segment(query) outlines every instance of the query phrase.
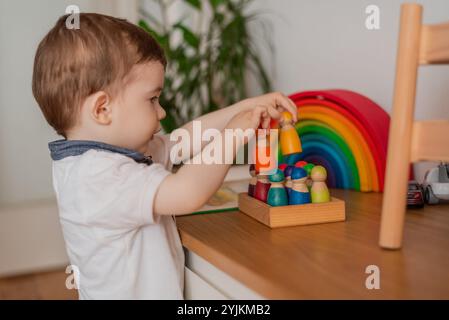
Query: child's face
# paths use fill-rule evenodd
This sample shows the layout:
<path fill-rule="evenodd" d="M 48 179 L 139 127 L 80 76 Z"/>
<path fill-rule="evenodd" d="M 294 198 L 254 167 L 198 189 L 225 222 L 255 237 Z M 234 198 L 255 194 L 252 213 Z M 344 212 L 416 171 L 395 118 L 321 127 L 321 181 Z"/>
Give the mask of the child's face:
<path fill-rule="evenodd" d="M 128 77 L 127 83 L 118 100 L 119 108 L 114 108 L 115 112 L 113 122 L 117 133 L 116 138 L 120 140 L 119 145 L 125 146 L 131 149 L 145 152 L 149 142 L 152 138 L 154 134 L 161 130 L 161 126 L 159 121 L 166 117 L 166 113 L 159 103 L 159 99 L 164 83 L 164 68 L 161 63 L 152 61 L 147 63 L 134 66 Z"/>

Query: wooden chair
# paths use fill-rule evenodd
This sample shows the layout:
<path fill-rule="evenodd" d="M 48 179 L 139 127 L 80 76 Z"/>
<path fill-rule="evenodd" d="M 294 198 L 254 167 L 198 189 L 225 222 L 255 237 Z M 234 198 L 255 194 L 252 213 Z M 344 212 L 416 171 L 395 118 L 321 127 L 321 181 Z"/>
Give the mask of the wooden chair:
<path fill-rule="evenodd" d="M 445 120 L 425 121 L 414 121 L 414 113 L 418 66 L 429 64 L 449 64 L 449 22 L 431 25 L 422 24 L 422 6 L 417 4 L 402 4 L 401 9 L 400 27 L 393 106 L 390 127 L 387 161 L 379 243 L 381 247 L 391 249 L 399 249 L 402 245 L 410 162 L 425 161 L 449 161 L 449 121 Z M 440 101 L 447 104 L 449 114 L 449 101 Z"/>

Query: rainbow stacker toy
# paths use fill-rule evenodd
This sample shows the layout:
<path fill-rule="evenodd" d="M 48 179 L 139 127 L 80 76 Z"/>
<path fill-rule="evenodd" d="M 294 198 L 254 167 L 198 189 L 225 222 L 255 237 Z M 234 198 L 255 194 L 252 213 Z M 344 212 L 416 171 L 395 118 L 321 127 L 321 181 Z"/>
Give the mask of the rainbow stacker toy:
<path fill-rule="evenodd" d="M 327 185 L 331 188 L 341 188 L 367 192 L 373 191 L 378 192 L 383 191 L 389 124 L 390 119 L 388 114 L 377 104 L 363 95 L 347 90 L 324 90 L 320 91 L 309 91 L 297 93 L 290 96 L 297 106 L 299 121 L 294 125 L 301 139 L 303 149 L 298 159 L 323 166 L 327 171 Z M 279 162 L 284 162 L 283 157 L 279 149 Z M 273 120 L 272 127 L 279 127 L 278 123 Z"/>

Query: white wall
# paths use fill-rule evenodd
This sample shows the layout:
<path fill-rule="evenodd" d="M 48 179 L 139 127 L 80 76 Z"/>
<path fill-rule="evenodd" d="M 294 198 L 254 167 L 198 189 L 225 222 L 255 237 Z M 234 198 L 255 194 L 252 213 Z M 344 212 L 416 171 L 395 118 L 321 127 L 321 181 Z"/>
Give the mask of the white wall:
<path fill-rule="evenodd" d="M 45 121 L 32 95 L 31 88 L 31 80 L 34 55 L 39 42 L 61 15 L 65 14 L 65 9 L 68 5 L 75 4 L 79 6 L 81 11 L 88 12 L 94 11 L 124 17 L 135 22 L 137 15 L 137 0 L 11 0 L 0 0 L 0 275 L 12 274 L 63 265 L 67 260 L 57 214 L 51 182 L 51 163 L 47 143 L 58 138 Z"/>
<path fill-rule="evenodd" d="M 387 111 L 391 112 L 399 21 L 400 4 L 407 1 L 391 0 L 277 0 L 256 0 L 252 9 L 265 13 L 261 16 L 271 22 L 275 51 L 274 57 L 265 54 L 264 63 L 269 66 L 275 89 L 289 94 L 294 92 L 313 89 L 344 88 L 359 92 L 374 100 Z M 449 66 L 428 66 L 420 68 L 417 94 L 416 119 L 432 119 L 440 117 L 449 118 Z M 419 0 L 424 7 L 423 23 L 437 23 L 449 20 L 449 0 Z M 371 4 L 377 5 L 380 10 L 380 30 L 369 31 L 365 27 L 365 7 Z M 420 164 L 416 173 L 417 179 L 421 180 L 425 169 L 430 164 Z M 256 42 L 260 47 L 263 42 L 260 36 Z M 258 93 L 252 86 L 253 94 Z"/>
<path fill-rule="evenodd" d="M 387 111 L 391 110 L 399 20 L 400 4 L 406 1 L 392 0 L 341 0 L 337 1 L 327 0 L 302 1 L 294 0 L 256 0 L 254 10 L 268 12 L 263 16 L 271 20 L 276 53 L 273 60 L 265 59 L 265 63 L 274 67 L 276 71 L 272 76 L 275 88 L 290 93 L 302 90 L 326 88 L 347 88 L 366 95 L 384 107 Z M 449 66 L 432 66 L 421 68 L 417 101 L 417 119 L 429 119 L 441 116 L 449 117 Z M 424 23 L 435 23 L 449 20 L 449 0 L 420 0 L 424 7 Z M 380 30 L 366 30 L 365 25 L 365 7 L 370 4 L 376 4 L 380 9 Z"/>
<path fill-rule="evenodd" d="M 37 1 L 15 0 L 0 0 L 0 135 L 0 203 L 15 203 L 23 201 L 53 197 L 50 161 L 47 143 L 57 137 L 46 123 L 32 95 L 31 88 L 31 80 L 34 55 L 39 42 L 54 24 L 59 16 L 65 14 L 65 8 L 72 3 L 78 5 L 82 11 L 96 11 L 128 17 L 135 20 L 136 14 L 136 1 L 117 0 L 113 1 L 71 0 L 41 0 Z"/>

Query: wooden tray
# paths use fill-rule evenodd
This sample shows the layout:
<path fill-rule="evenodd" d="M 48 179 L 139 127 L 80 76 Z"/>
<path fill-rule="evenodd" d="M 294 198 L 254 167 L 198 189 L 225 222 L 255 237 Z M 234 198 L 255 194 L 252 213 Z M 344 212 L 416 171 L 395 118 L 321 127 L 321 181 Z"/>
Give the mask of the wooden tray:
<path fill-rule="evenodd" d="M 271 228 L 324 223 L 345 221 L 345 201 L 332 197 L 330 202 L 324 203 L 313 203 L 300 205 L 296 205 L 273 207 L 261 201 L 247 195 L 247 193 L 239 193 L 239 210 Z"/>

